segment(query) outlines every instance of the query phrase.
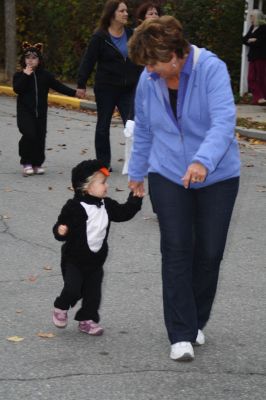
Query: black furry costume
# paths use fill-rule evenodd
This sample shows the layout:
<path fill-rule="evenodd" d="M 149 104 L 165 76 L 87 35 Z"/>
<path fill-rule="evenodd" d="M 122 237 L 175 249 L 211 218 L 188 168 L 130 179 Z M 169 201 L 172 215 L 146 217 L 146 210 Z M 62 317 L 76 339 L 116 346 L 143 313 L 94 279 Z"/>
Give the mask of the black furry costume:
<path fill-rule="evenodd" d="M 62 247 L 61 269 L 64 281 L 64 287 L 59 297 L 57 297 L 54 303 L 55 307 L 63 310 L 67 310 L 75 305 L 78 300 L 82 298 L 82 306 L 75 315 L 75 319 L 79 321 L 88 320 L 99 321 L 99 317 L 98 310 L 100 306 L 101 296 L 101 287 L 103 276 L 103 265 L 106 259 L 108 252 L 108 245 L 107 240 L 111 221 L 118 222 L 129 221 L 140 210 L 142 202 L 141 198 L 135 197 L 130 193 L 126 202 L 123 205 L 108 197 L 103 199 L 87 194 L 83 194 L 79 189 L 80 184 L 89 176 L 101 168 L 101 162 L 97 160 L 92 160 L 88 161 L 84 161 L 72 170 L 72 184 L 75 190 L 74 198 L 69 200 L 63 207 L 56 223 L 53 228 L 53 232 L 56 239 L 65 242 Z M 106 231 L 100 247 L 97 251 L 92 251 L 88 244 L 87 223 L 90 217 L 81 203 L 88 205 L 88 209 L 95 213 L 101 208 L 106 211 L 108 220 L 106 227 Z M 68 229 L 67 235 L 63 236 L 58 233 L 58 225 L 67 225 Z"/>
<path fill-rule="evenodd" d="M 33 46 L 28 46 L 24 51 L 21 60 L 21 66 L 25 69 L 25 56 L 29 53 L 39 56 L 39 64 L 35 71 L 30 76 L 22 71 L 14 73 L 13 82 L 13 89 L 18 94 L 17 99 L 17 122 L 18 128 L 22 136 L 19 142 L 19 154 L 21 158 L 20 163 L 23 165 L 41 166 L 45 159 L 45 143 L 47 126 L 48 93 L 50 88 L 62 94 L 74 97 L 77 91 L 61 83 L 49 72 L 43 68 L 42 61 L 42 55 L 39 49 Z"/>

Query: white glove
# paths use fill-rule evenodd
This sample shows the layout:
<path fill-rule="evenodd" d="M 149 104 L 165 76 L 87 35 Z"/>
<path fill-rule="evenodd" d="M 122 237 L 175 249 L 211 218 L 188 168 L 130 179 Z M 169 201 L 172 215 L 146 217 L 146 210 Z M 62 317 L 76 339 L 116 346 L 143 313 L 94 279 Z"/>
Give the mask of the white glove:
<path fill-rule="evenodd" d="M 132 137 L 133 135 L 135 123 L 133 120 L 127 120 L 126 125 L 125 123 L 124 133 L 125 137 Z"/>

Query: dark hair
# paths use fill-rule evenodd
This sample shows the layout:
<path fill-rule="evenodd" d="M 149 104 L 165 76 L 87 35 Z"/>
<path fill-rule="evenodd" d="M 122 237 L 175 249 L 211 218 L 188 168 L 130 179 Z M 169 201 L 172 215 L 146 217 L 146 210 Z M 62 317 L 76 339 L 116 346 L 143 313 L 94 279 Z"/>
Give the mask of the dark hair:
<path fill-rule="evenodd" d="M 150 8 L 154 8 L 157 10 L 159 18 L 162 14 L 162 10 L 159 4 L 155 2 L 151 1 L 146 1 L 148 2 L 141 3 L 135 12 L 135 17 L 136 25 L 138 25 L 145 20 L 145 16 L 147 12 Z"/>
<path fill-rule="evenodd" d="M 111 20 L 114 16 L 115 12 L 118 8 L 121 3 L 123 3 L 126 5 L 127 5 L 126 1 L 122 0 L 108 0 L 105 4 L 104 8 L 102 12 L 98 26 L 96 30 L 100 30 L 107 31 L 111 23 Z"/>
<path fill-rule="evenodd" d="M 140 25 L 136 28 L 133 35 L 128 42 L 129 54 L 130 59 L 136 64 L 143 65 L 154 64 L 159 61 L 162 62 L 169 62 L 172 56 L 172 52 L 176 54 L 178 58 L 183 58 L 185 54 L 189 52 L 190 45 L 183 35 L 183 29 L 181 23 L 173 17 L 169 16 L 163 16 L 155 19 L 147 19 Z"/>

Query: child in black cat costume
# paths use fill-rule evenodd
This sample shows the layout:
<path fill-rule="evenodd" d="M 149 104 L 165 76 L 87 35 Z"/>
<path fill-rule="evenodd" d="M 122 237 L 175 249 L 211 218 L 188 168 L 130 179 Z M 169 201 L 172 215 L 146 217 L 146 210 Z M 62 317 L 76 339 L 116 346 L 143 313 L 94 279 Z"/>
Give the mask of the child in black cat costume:
<path fill-rule="evenodd" d="M 82 299 L 81 308 L 77 311 L 75 318 L 79 323 L 79 330 L 90 335 L 102 335 L 103 329 L 99 324 L 99 310 L 101 298 L 101 286 L 104 272 L 103 268 L 108 252 L 108 246 L 107 239 L 111 221 L 120 222 L 130 220 L 141 209 L 142 198 L 133 196 L 131 192 L 125 204 L 121 204 L 106 196 L 108 186 L 106 181 L 110 171 L 99 160 L 89 160 L 79 163 L 72 171 L 72 185 L 75 192 L 74 198 L 67 201 L 63 208 L 53 229 L 54 235 L 57 240 L 65 241 L 62 247 L 61 265 L 64 282 L 64 287 L 59 297 L 54 302 L 53 322 L 57 327 L 62 328 L 66 327 L 68 318 L 67 311 L 76 304 L 78 300 Z"/>
<path fill-rule="evenodd" d="M 77 96 L 77 91 L 57 81 L 52 74 L 43 68 L 42 44 L 38 43 L 34 45 L 24 42 L 22 46 L 23 50 L 23 54 L 21 58 L 21 63 L 22 71 L 15 73 L 13 79 L 13 89 L 18 94 L 17 99 L 17 123 L 19 131 L 22 135 L 19 144 L 19 150 L 20 162 L 23 166 L 23 176 L 29 176 L 34 174 L 42 174 L 45 172 L 42 165 L 45 159 L 45 144 L 47 124 L 48 93 L 50 88 L 58 92 L 72 97 Z"/>

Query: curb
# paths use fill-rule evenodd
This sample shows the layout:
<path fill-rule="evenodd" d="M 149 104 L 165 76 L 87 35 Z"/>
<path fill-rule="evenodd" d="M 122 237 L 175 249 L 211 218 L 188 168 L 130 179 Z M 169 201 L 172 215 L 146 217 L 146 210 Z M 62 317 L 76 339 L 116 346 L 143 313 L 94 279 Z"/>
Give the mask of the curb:
<path fill-rule="evenodd" d="M 96 111 L 97 110 L 95 102 L 90 101 L 81 99 L 73 98 L 73 97 L 54 94 L 48 94 L 48 103 L 50 104 L 54 104 L 64 106 L 71 106 L 72 108 Z M 10 96 L 16 96 L 16 93 L 13 91 L 12 87 L 6 86 L 1 86 L 0 84 L 0 94 L 4 94 Z"/>
<path fill-rule="evenodd" d="M 67 96 L 52 94 L 48 94 L 48 104 L 54 104 L 64 106 L 71 106 L 72 108 L 86 110 L 96 111 L 97 109 L 95 102 L 71 97 Z M 247 137 L 261 140 L 266 141 L 266 131 L 254 129 L 250 129 L 236 126 L 236 132 L 242 135 Z M 3 94 L 11 96 L 16 96 L 16 94 L 11 87 L 7 86 L 0 86 L 0 94 Z"/>
<path fill-rule="evenodd" d="M 236 128 L 236 132 L 243 136 L 245 136 L 247 137 L 261 140 L 266 141 L 266 131 L 261 130 L 244 128 L 237 126 Z"/>

